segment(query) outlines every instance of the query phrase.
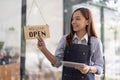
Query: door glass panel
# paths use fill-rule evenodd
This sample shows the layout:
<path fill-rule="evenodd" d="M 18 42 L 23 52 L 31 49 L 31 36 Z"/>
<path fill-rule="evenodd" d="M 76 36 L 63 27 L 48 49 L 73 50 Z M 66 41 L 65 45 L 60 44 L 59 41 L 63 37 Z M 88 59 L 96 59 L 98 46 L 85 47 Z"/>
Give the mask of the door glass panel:
<path fill-rule="evenodd" d="M 1 0 L 0 3 L 0 80 L 11 80 L 13 77 L 15 80 L 19 80 L 20 78 L 20 50 L 21 34 L 21 0 Z M 7 76 L 8 75 L 10 76 Z"/>

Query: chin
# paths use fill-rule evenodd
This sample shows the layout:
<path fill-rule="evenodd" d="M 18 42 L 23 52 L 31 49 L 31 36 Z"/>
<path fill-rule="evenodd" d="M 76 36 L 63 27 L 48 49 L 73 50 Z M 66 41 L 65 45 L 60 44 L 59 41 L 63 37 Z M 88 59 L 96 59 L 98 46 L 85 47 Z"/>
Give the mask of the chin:
<path fill-rule="evenodd" d="M 76 32 L 80 30 L 77 29 L 72 30 Z"/>

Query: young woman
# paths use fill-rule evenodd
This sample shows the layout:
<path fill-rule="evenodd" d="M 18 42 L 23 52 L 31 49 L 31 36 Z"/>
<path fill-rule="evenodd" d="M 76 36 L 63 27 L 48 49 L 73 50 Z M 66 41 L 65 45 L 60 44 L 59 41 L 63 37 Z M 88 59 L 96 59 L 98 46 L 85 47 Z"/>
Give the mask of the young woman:
<path fill-rule="evenodd" d="M 63 66 L 62 80 L 95 80 L 94 75 L 95 74 L 101 74 L 103 71 L 103 55 L 102 44 L 100 40 L 97 36 L 94 28 L 94 24 L 93 22 L 92 15 L 89 9 L 85 8 L 79 8 L 75 10 L 72 15 L 70 25 L 70 32 L 69 34 L 62 37 L 59 43 L 55 53 L 55 56 L 51 54 L 48 49 L 47 49 L 43 40 L 40 36 L 38 39 L 38 47 L 41 51 L 48 59 L 52 64 L 54 66 L 59 67 L 61 65 L 61 61 L 68 61 L 72 62 L 83 63 L 87 65 L 81 68 L 80 66 L 76 66 L 73 68 Z"/>

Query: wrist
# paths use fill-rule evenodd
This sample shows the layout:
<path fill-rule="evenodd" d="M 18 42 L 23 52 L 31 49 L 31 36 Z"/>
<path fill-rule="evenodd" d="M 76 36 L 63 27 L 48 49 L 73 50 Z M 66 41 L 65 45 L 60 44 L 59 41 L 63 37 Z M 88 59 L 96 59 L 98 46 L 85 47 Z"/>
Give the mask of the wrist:
<path fill-rule="evenodd" d="M 45 46 L 40 49 L 42 52 L 43 52 L 47 50 L 47 48 Z"/>

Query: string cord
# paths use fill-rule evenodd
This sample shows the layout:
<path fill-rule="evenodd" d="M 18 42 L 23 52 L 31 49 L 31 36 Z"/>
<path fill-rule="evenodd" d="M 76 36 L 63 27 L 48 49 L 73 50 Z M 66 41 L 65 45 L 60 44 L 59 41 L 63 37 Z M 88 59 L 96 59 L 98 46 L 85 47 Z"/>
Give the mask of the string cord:
<path fill-rule="evenodd" d="M 39 6 L 40 5 L 40 1 L 38 0 L 38 1 L 39 5 L 38 6 L 37 1 L 36 3 L 37 0 L 34 0 L 32 2 L 32 6 L 31 4 L 30 10 L 27 17 L 28 20 L 28 16 L 29 17 L 32 10 L 32 9 L 34 2 L 37 7 L 42 18 L 45 23 L 46 24 L 47 24 L 45 18 L 44 18 L 40 8 Z"/>

